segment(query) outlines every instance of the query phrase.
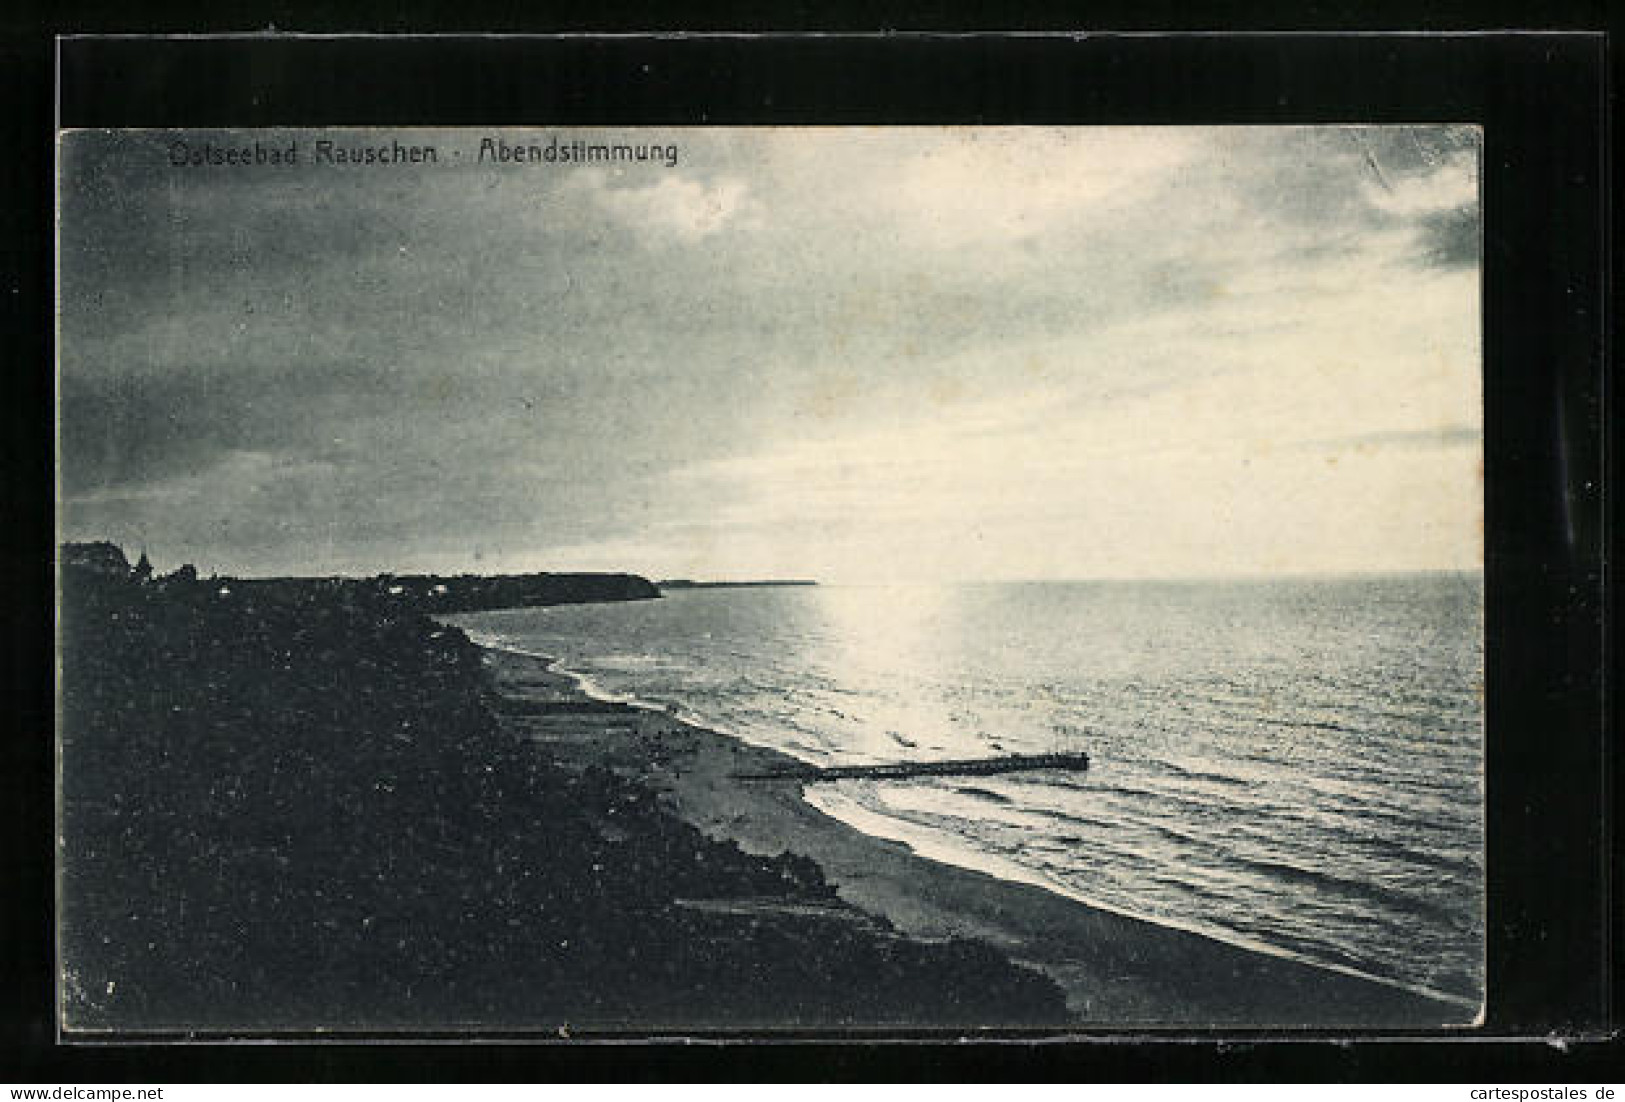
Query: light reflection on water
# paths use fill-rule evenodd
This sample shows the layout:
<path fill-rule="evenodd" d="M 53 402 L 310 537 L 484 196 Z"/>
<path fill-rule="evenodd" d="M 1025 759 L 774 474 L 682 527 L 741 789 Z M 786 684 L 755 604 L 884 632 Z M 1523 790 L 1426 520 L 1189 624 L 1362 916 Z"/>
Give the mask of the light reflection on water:
<path fill-rule="evenodd" d="M 862 829 L 901 837 L 938 856 L 1137 914 L 1474 1001 L 1482 991 L 1482 590 L 1477 576 L 1437 575 L 1403 578 L 1265 583 L 1102 583 L 688 590 L 651 602 L 486 613 L 457 618 L 486 640 L 554 656 L 607 691 L 663 704 L 734 735 L 822 764 L 1088 750 L 1091 771 L 815 785 L 808 798 Z"/>

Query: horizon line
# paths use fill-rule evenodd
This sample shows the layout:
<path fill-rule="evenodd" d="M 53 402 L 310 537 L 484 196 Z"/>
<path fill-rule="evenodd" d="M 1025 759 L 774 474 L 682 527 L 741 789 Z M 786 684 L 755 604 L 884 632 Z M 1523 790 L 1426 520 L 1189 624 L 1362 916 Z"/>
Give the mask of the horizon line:
<path fill-rule="evenodd" d="M 1296 571 L 1272 573 L 1101 575 L 989 578 L 969 578 L 902 580 L 816 579 L 818 586 L 880 587 L 973 585 L 1161 583 L 1264 582 L 1291 580 L 1346 580 L 1350 579 L 1462 574 L 1483 575 L 1483 566 L 1446 567 L 1385 568 L 1332 571 Z"/>
<path fill-rule="evenodd" d="M 1433 575 L 1484 575 L 1484 565 L 1450 566 L 1287 571 L 1174 574 L 932 578 L 829 578 L 806 574 L 772 574 L 711 577 L 604 567 L 582 568 L 505 567 L 489 570 L 458 568 L 365 569 L 361 568 L 319 571 L 264 569 L 237 571 L 211 564 L 207 571 L 209 576 L 249 581 L 300 578 L 364 580 L 383 577 L 489 577 L 532 574 L 605 574 L 637 576 L 657 586 L 664 584 L 679 588 L 762 586 L 839 587 L 867 588 L 949 586 L 1056 584 L 1236 583 L 1286 581 L 1328 581 Z M 117 541 L 65 540 L 60 544 L 106 542 L 125 550 Z M 168 570 L 179 569 L 182 560 Z"/>

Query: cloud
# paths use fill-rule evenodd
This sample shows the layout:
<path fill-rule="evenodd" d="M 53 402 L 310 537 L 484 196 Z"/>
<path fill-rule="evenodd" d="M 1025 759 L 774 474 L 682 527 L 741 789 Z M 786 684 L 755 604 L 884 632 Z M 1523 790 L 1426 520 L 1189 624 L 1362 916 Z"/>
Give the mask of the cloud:
<path fill-rule="evenodd" d="M 693 243 L 717 233 L 751 209 L 748 185 L 740 179 L 726 178 L 707 183 L 672 175 L 664 176 L 654 183 L 640 186 L 608 186 L 609 174 L 595 170 L 578 176 L 599 207 L 636 232 L 667 233 L 686 243 Z"/>
<path fill-rule="evenodd" d="M 1479 210 L 1474 206 L 1439 211 L 1424 217 L 1417 231 L 1418 242 L 1417 251 L 1424 263 L 1439 267 L 1477 267 L 1481 259 L 1482 245 L 1482 224 Z"/>
<path fill-rule="evenodd" d="M 1482 444 L 1482 429 L 1471 425 L 1454 424 L 1425 429 L 1369 432 L 1338 437 L 1324 438 L 1303 442 L 1300 447 L 1318 450 L 1337 450 L 1383 448 L 1395 448 L 1409 450 L 1424 450 L 1459 447 Z"/>
<path fill-rule="evenodd" d="M 1425 266 L 1452 268 L 1478 265 L 1481 249 L 1481 220 L 1479 201 L 1478 148 L 1426 150 L 1418 165 L 1384 171 L 1375 157 L 1367 153 L 1373 178 L 1365 183 L 1361 192 L 1372 208 L 1408 228 L 1409 257 Z"/>
<path fill-rule="evenodd" d="M 1367 183 L 1363 190 L 1368 201 L 1377 208 L 1395 216 L 1411 218 L 1464 208 L 1476 204 L 1478 188 L 1477 157 L 1471 153 L 1457 153 L 1430 170 L 1395 177 L 1382 174 L 1375 183 Z"/>
<path fill-rule="evenodd" d="M 1095 220 L 1194 158 L 1198 144 L 1192 131 L 1092 128 L 1064 129 L 962 131 L 963 140 L 935 143 L 910 155 L 853 194 L 883 219 L 896 223 L 906 237 L 953 246 L 994 240 L 1009 245 L 1086 220 Z"/>

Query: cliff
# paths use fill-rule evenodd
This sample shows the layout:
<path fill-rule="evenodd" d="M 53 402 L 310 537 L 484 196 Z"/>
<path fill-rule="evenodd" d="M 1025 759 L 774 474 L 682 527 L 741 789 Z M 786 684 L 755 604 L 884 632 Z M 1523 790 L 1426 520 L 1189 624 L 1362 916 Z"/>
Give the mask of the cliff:
<path fill-rule="evenodd" d="M 610 602 L 656 599 L 661 593 L 648 579 L 626 573 L 538 573 L 511 575 L 381 575 L 370 579 L 308 578 L 236 579 L 227 583 L 243 594 L 305 595 L 326 598 L 340 596 L 393 609 L 425 612 L 464 612 L 577 603 Z"/>
<path fill-rule="evenodd" d="M 296 605 L 337 600 L 354 605 L 400 612 L 464 612 L 577 603 L 614 602 L 660 598 L 660 590 L 646 578 L 626 573 L 543 573 L 495 575 L 381 574 L 371 578 L 321 577 L 240 578 L 227 576 L 200 580 L 196 570 L 188 563 L 171 575 L 153 578 L 144 553 L 138 566 L 132 568 L 123 550 L 113 543 L 102 541 L 90 543 L 64 543 L 59 556 L 65 586 L 150 584 L 169 594 L 222 600 L 231 597 Z"/>
<path fill-rule="evenodd" d="M 979 942 L 925 943 L 820 917 L 836 904 L 818 865 L 790 854 L 762 858 L 709 838 L 668 812 L 651 790 L 602 766 L 568 769 L 543 748 L 517 741 L 496 722 L 480 653 L 465 637 L 406 606 L 438 597 L 407 580 L 140 581 L 69 564 L 63 573 L 61 955 L 65 1022 L 75 1029 L 233 1030 L 439 1028 L 815 1027 L 1056 1022 L 1066 1013 L 1057 988 Z M 628 576 L 545 575 L 461 588 L 454 601 L 560 600 L 644 591 Z M 782 922 L 709 910 L 703 901 L 748 899 L 789 915 Z"/>

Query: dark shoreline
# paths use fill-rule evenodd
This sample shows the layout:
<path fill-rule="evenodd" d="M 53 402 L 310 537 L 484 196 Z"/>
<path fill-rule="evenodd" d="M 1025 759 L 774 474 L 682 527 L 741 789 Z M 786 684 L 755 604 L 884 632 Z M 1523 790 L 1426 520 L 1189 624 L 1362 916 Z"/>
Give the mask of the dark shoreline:
<path fill-rule="evenodd" d="M 502 709 L 502 721 L 520 737 L 538 738 L 563 759 L 603 764 L 658 791 L 674 812 L 715 838 L 733 841 L 752 853 L 794 852 L 813 859 L 844 900 L 919 938 L 969 937 L 988 942 L 1019 962 L 1043 971 L 1065 989 L 1074 1024 L 1110 1027 L 1434 1028 L 1470 1026 L 1471 1010 L 1365 978 L 1221 942 L 1206 936 L 1093 907 L 1044 889 L 920 856 L 902 844 L 862 833 L 814 808 L 801 797 L 801 785 L 751 783 L 751 775 L 793 772 L 804 762 L 643 708 L 629 708 L 594 731 L 592 724 L 548 729 L 521 709 Z M 544 658 L 486 647 L 484 660 L 499 692 L 514 700 L 591 700 L 575 679 Z"/>
<path fill-rule="evenodd" d="M 70 1034 L 471 1029 L 566 1034 L 869 1030 L 977 1032 L 988 1027 L 1055 1027 L 1069 1020 L 1059 988 L 980 940 L 915 938 L 837 898 L 815 861 L 787 852 L 756 854 L 704 833 L 671 810 L 655 788 L 602 762 L 575 763 L 515 737 L 508 719 L 499 719 L 481 653 L 463 634 L 359 587 L 246 587 L 173 579 L 155 583 L 65 569 L 62 581 L 62 834 L 60 935 L 63 1025 Z"/>

